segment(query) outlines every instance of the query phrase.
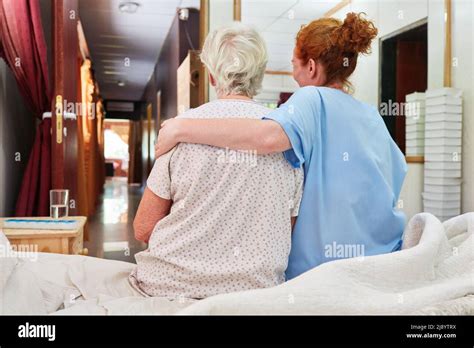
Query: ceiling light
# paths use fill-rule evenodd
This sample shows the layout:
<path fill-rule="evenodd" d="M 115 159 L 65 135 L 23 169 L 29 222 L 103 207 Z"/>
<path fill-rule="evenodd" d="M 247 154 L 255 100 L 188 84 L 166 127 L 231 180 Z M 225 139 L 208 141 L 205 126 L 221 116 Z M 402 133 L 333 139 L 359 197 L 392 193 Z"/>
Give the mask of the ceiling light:
<path fill-rule="evenodd" d="M 122 45 L 108 44 L 98 44 L 95 46 L 100 47 L 107 48 L 111 48 L 122 49 L 127 47 Z"/>
<path fill-rule="evenodd" d="M 183 21 L 187 21 L 189 17 L 189 9 L 185 8 L 181 8 L 180 10 L 179 8 L 178 15 L 179 19 Z"/>
<path fill-rule="evenodd" d="M 118 81 L 117 85 L 121 87 L 124 87 L 125 86 L 125 82 L 123 81 Z"/>
<path fill-rule="evenodd" d="M 134 2 L 124 2 L 119 5 L 119 10 L 124 13 L 135 13 L 138 9 L 140 5 L 138 3 Z"/>
<path fill-rule="evenodd" d="M 126 73 L 117 71 L 104 71 L 104 74 L 109 75 L 126 75 Z"/>

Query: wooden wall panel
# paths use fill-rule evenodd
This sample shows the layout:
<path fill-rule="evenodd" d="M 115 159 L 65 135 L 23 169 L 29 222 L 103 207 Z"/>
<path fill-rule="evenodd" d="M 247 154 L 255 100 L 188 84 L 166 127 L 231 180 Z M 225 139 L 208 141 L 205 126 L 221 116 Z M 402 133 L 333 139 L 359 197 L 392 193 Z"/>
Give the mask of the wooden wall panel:
<path fill-rule="evenodd" d="M 177 14 L 176 15 L 166 38 L 152 76 L 144 92 L 142 110 L 141 115 L 142 119 L 146 119 L 146 106 L 151 102 L 154 128 L 152 130 L 151 139 L 151 143 L 154 144 L 154 135 L 159 131 L 158 110 L 162 121 L 168 118 L 174 117 L 178 114 L 177 103 L 177 70 L 188 54 L 189 50 L 195 49 L 199 48 L 200 31 L 199 24 L 200 17 L 198 9 L 189 9 L 189 17 L 187 21 L 180 21 Z M 147 148 L 143 148 L 143 166 L 142 181 L 144 183 L 149 173 L 147 170 L 149 158 L 154 158 L 153 153 L 149 155 L 145 152 Z M 143 126 L 143 144 L 146 144 L 148 137 L 147 129 Z M 160 98 L 156 98 L 159 91 L 161 91 Z M 161 104 L 159 108 L 157 104 L 159 100 Z M 189 41 L 186 34 L 186 30 L 189 35 Z M 150 150 L 153 151 L 153 145 Z"/>
<path fill-rule="evenodd" d="M 77 73 L 78 39 L 77 29 L 78 21 L 78 0 L 53 0 L 52 5 L 52 40 L 53 44 L 52 57 L 53 73 L 52 130 L 52 188 L 60 189 L 65 188 L 70 190 L 70 199 L 77 201 L 77 131 L 76 120 L 64 120 L 63 113 L 68 110 L 68 106 L 73 105 L 77 102 L 77 82 L 75 77 Z M 76 215 L 77 203 L 69 208 L 69 215 Z M 56 101 L 61 101 L 61 108 L 56 111 Z M 64 128 L 68 131 L 65 137 Z"/>

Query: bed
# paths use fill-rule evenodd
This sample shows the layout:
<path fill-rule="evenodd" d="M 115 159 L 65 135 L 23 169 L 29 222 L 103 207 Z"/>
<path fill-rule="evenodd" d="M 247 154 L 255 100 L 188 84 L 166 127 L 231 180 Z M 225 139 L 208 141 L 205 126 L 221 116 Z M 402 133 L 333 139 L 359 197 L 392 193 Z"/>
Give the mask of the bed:
<path fill-rule="evenodd" d="M 179 314 L 183 315 L 260 314 L 280 315 L 311 314 L 325 315 L 358 314 L 431 314 L 474 315 L 474 213 L 465 214 L 442 223 L 431 214 L 421 213 L 412 218 L 405 229 L 402 250 L 390 254 L 333 261 L 319 266 L 277 287 L 218 295 L 199 301 L 182 298 L 167 299 L 141 296 L 128 282 L 128 276 L 135 265 L 127 262 L 107 260 L 84 256 L 39 253 L 35 255 L 14 255 L 4 235 L 0 232 L 0 314 L 20 314 L 59 315 L 78 314 L 101 315 L 132 314 L 159 315 Z"/>

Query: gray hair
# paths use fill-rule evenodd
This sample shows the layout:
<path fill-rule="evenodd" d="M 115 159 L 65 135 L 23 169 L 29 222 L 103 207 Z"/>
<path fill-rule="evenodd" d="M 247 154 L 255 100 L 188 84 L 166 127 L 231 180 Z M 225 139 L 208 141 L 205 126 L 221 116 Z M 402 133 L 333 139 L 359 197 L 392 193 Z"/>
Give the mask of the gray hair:
<path fill-rule="evenodd" d="M 216 81 L 216 90 L 218 94 L 228 95 L 233 94 L 242 94 L 252 97 L 256 95 L 261 87 L 264 74 L 268 58 L 265 42 L 258 32 L 252 28 L 237 22 L 230 25 L 225 26 L 215 30 L 206 37 L 200 57 L 202 61 Z"/>

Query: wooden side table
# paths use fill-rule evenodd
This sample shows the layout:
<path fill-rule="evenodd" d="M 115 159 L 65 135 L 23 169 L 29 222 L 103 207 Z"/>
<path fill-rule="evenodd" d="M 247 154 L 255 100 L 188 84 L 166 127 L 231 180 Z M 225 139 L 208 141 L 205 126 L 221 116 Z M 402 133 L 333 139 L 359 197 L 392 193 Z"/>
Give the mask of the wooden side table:
<path fill-rule="evenodd" d="M 84 226 L 88 218 L 81 216 L 77 217 L 68 217 L 67 219 L 79 220 L 80 224 L 77 230 L 58 230 L 36 229 L 17 229 L 3 228 L 4 219 L 5 220 L 9 218 L 0 218 L 0 228 L 8 239 L 11 245 L 21 246 L 22 245 L 37 245 L 37 251 L 40 252 L 66 254 L 74 254 L 87 255 L 88 250 L 83 248 L 83 242 Z M 35 217 L 33 218 L 21 218 L 24 219 L 50 219 L 48 218 Z"/>

